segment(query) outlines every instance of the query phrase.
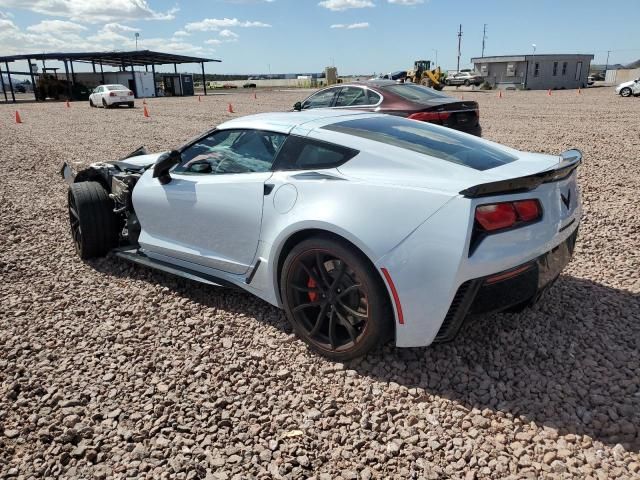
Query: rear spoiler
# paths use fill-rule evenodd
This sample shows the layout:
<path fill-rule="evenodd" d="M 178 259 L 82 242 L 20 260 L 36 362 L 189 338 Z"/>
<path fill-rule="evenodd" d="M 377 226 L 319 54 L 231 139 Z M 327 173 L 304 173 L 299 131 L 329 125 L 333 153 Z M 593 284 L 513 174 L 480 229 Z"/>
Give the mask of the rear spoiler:
<path fill-rule="evenodd" d="M 527 176 L 487 183 L 477 185 L 458 192 L 462 195 L 468 198 L 473 198 L 510 193 L 518 193 L 532 190 L 544 183 L 548 183 L 561 180 L 569 176 L 580 164 L 583 156 L 581 151 L 577 149 L 571 149 L 564 152 L 560 155 L 560 162 L 551 169 Z"/>

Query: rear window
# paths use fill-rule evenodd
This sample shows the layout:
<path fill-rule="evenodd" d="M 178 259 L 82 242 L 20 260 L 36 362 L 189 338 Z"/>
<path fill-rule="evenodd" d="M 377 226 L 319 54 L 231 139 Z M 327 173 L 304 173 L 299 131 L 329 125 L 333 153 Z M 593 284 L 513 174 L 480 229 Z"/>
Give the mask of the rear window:
<path fill-rule="evenodd" d="M 430 88 L 418 85 L 416 84 L 402 84 L 392 85 L 383 87 L 383 90 L 391 92 L 407 100 L 419 102 L 429 101 L 430 100 L 443 98 L 450 98 L 448 96 Z"/>
<path fill-rule="evenodd" d="M 472 136 L 459 133 L 455 131 L 433 126 L 427 123 L 391 116 L 384 116 L 344 121 L 321 127 L 325 129 L 356 136 L 402 148 L 469 167 L 478 170 L 486 170 L 516 161 L 516 157 L 484 143 Z"/>
<path fill-rule="evenodd" d="M 330 143 L 297 136 L 290 136 L 285 142 L 278 155 L 276 162 L 275 170 L 298 170 L 334 168 L 341 165 L 356 155 L 359 151 Z"/>

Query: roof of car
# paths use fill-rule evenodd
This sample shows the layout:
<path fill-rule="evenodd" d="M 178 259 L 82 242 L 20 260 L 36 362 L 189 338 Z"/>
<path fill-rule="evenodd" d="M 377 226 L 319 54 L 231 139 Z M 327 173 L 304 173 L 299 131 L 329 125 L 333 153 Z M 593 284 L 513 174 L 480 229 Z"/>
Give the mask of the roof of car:
<path fill-rule="evenodd" d="M 394 80 L 382 79 L 372 79 L 374 80 L 369 80 L 354 82 L 350 83 L 350 84 L 374 86 L 381 87 L 387 86 L 398 85 L 399 83 L 398 82 Z"/>
<path fill-rule="evenodd" d="M 288 133 L 295 128 L 307 123 L 315 122 L 319 120 L 327 120 L 330 124 L 332 119 L 341 119 L 342 117 L 372 115 L 378 115 L 368 112 L 364 112 L 319 108 L 301 111 L 283 112 L 276 112 L 256 114 L 242 117 L 225 122 L 217 127 L 220 129 L 241 128 L 259 129 L 284 133 Z"/>

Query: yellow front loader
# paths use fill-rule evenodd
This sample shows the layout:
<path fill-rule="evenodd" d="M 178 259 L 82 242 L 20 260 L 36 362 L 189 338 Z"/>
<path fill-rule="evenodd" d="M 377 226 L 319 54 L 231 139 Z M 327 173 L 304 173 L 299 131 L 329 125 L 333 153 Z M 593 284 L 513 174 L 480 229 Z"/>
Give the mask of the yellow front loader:
<path fill-rule="evenodd" d="M 407 81 L 425 86 L 430 87 L 436 90 L 442 90 L 444 86 L 444 80 L 446 76 L 441 70 L 439 66 L 434 69 L 431 69 L 431 61 L 427 60 L 418 60 L 414 62 L 414 67 L 407 72 Z"/>

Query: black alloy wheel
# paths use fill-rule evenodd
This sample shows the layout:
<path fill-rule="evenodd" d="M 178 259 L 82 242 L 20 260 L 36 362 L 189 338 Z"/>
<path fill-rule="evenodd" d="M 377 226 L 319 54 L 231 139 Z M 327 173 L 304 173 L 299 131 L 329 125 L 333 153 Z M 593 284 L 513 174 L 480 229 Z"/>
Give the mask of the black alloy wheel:
<path fill-rule="evenodd" d="M 118 245 L 121 223 L 114 211 L 114 202 L 109 198 L 107 190 L 100 183 L 88 181 L 71 184 L 68 191 L 68 212 L 72 237 L 76 252 L 81 259 L 85 260 L 106 255 L 110 250 Z"/>
<path fill-rule="evenodd" d="M 332 239 L 317 238 L 308 240 L 295 247 L 288 257 L 283 268 L 283 297 L 290 322 L 298 335 L 311 345 L 313 349 L 332 359 L 345 360 L 362 355 L 384 339 L 392 322 L 386 292 L 379 276 L 367 260 L 359 253 Z"/>
<path fill-rule="evenodd" d="M 80 257 L 82 252 L 82 230 L 81 225 L 80 218 L 76 204 L 76 200 L 70 189 L 68 192 L 68 209 L 70 224 L 71 232 L 76 252 Z"/>

